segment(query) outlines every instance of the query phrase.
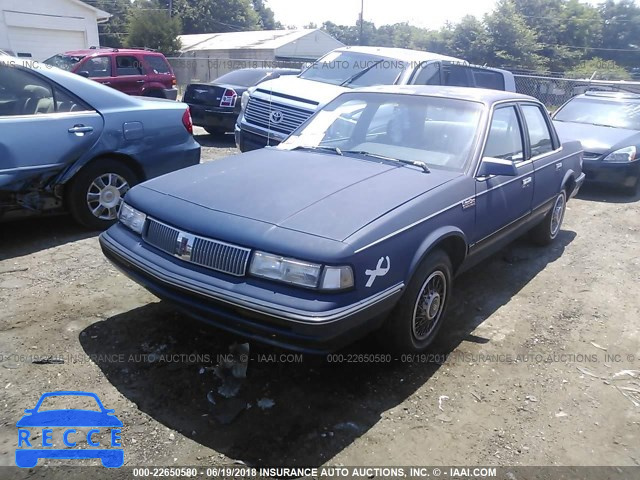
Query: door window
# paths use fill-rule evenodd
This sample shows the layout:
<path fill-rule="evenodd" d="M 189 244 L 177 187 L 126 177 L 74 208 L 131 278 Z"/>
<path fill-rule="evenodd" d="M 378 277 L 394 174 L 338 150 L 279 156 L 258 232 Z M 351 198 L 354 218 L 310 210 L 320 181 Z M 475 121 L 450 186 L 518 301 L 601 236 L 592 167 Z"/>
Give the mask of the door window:
<path fill-rule="evenodd" d="M 524 152 L 520 124 L 515 107 L 505 107 L 494 110 L 491 126 L 483 157 L 490 157 L 518 162 L 524 159 L 523 150 Z"/>
<path fill-rule="evenodd" d="M 531 156 L 533 157 L 553 151 L 553 145 L 548 125 L 539 107 L 532 105 L 522 105 L 521 107 L 528 129 L 531 147 Z"/>
<path fill-rule="evenodd" d="M 472 68 L 471 71 L 472 71 L 476 87 L 500 90 L 504 90 L 505 88 L 504 78 L 502 73 L 495 71 L 486 69 L 478 68 Z"/>
<path fill-rule="evenodd" d="M 416 78 L 414 84 L 419 85 L 441 85 L 440 74 L 440 68 L 439 63 L 435 63 L 428 64 L 421 69 Z"/>
<path fill-rule="evenodd" d="M 136 57 L 132 56 L 116 56 L 116 71 L 118 76 L 131 76 L 144 75 L 144 71 L 143 67 L 141 63 Z"/>
<path fill-rule="evenodd" d="M 468 67 L 460 65 L 443 65 L 442 69 L 443 77 L 443 85 L 454 86 L 459 86 L 470 87 L 470 80 L 468 76 Z"/>
<path fill-rule="evenodd" d="M 58 88 L 51 85 L 39 77 L 28 71 L 12 67 L 0 66 L 0 116 L 14 116 L 35 115 L 65 112 L 91 110 L 83 102 Z"/>
<path fill-rule="evenodd" d="M 95 78 L 112 77 L 112 69 L 111 58 L 107 56 L 100 56 L 88 59 L 80 68 L 81 71 L 87 71 L 90 78 Z"/>

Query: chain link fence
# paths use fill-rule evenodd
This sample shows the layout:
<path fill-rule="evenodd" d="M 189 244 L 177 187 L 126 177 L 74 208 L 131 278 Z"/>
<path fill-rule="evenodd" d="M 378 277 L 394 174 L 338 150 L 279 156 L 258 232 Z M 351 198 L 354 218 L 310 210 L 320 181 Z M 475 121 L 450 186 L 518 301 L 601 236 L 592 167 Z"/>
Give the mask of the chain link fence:
<path fill-rule="evenodd" d="M 210 82 L 222 75 L 235 70 L 246 68 L 293 68 L 300 69 L 304 65 L 304 61 L 291 61 L 244 59 L 210 58 L 172 57 L 167 59 L 171 65 L 175 73 L 180 94 L 182 94 L 187 85 L 191 83 L 205 83 Z"/>
<path fill-rule="evenodd" d="M 558 78 L 546 76 L 524 75 L 515 75 L 516 92 L 532 96 L 543 102 L 549 111 L 554 111 L 564 103 L 574 96 L 585 92 L 589 90 L 621 92 L 635 93 L 640 94 L 640 82 L 616 81 L 608 81 Z"/>

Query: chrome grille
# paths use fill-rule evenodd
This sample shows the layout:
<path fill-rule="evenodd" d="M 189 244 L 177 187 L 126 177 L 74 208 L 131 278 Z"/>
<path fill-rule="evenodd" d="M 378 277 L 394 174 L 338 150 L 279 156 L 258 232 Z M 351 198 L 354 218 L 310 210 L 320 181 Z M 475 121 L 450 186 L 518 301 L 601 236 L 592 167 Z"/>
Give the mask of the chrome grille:
<path fill-rule="evenodd" d="M 277 102 L 273 102 L 260 98 L 251 96 L 244 113 L 245 120 L 254 125 L 279 132 L 287 135 L 293 132 L 299 126 L 307 120 L 314 112 L 312 111 L 282 104 Z M 279 111 L 282 115 L 282 119 L 278 124 L 270 120 L 270 116 L 273 111 Z"/>
<path fill-rule="evenodd" d="M 149 219 L 147 228 L 143 238 L 145 242 L 169 254 L 177 257 L 185 261 L 228 274 L 239 276 L 245 275 L 251 250 L 222 242 L 202 237 L 176 229 L 153 219 Z"/>

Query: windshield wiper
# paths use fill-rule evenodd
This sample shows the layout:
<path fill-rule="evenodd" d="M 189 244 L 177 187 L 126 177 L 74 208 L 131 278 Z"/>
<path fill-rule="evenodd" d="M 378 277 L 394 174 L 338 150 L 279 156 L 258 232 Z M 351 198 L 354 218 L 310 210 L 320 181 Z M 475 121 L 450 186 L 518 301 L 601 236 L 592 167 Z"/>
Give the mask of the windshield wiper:
<path fill-rule="evenodd" d="M 343 155 L 343 153 L 338 147 L 318 146 L 297 146 L 291 149 L 292 150 L 302 150 L 300 149 L 309 150 L 321 150 L 331 152 L 341 156 Z"/>
<path fill-rule="evenodd" d="M 397 158 L 389 157 L 364 151 L 351 150 L 347 150 L 341 153 L 347 153 L 361 155 L 388 161 L 394 161 L 409 165 L 418 167 L 422 169 L 426 173 L 432 173 L 425 162 L 419 161 L 409 160 Z"/>
<path fill-rule="evenodd" d="M 358 79 L 378 65 L 383 62 L 383 60 L 379 60 L 368 67 L 356 73 L 348 78 L 343 82 L 339 85 L 341 86 L 345 86 L 353 82 Z"/>

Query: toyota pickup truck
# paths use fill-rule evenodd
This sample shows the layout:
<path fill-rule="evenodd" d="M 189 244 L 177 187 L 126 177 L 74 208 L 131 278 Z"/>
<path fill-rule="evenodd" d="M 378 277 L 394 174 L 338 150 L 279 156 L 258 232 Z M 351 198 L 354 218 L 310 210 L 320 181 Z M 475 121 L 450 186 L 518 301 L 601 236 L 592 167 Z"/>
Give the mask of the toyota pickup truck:
<path fill-rule="evenodd" d="M 395 48 L 363 47 L 342 47 L 327 54 L 297 76 L 287 76 L 264 82 L 244 93 L 241 99 L 241 110 L 235 129 L 235 138 L 238 148 L 243 152 L 281 143 L 290 134 L 303 123 L 317 110 L 340 94 L 354 88 L 381 85 L 441 85 L 485 88 L 515 92 L 515 82 L 512 74 L 504 70 L 470 65 L 465 60 L 429 52 Z"/>

